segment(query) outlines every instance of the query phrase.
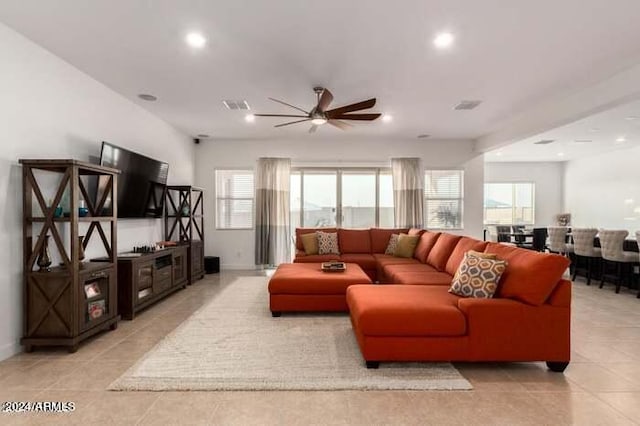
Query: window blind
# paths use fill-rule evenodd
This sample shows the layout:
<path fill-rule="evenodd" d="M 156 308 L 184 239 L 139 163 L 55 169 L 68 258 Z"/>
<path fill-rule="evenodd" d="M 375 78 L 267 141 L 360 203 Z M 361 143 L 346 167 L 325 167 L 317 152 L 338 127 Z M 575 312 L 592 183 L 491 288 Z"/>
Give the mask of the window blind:
<path fill-rule="evenodd" d="M 216 184 L 216 229 L 249 229 L 253 227 L 254 215 L 254 178 L 253 171 L 249 170 L 216 170 L 215 174 Z"/>
<path fill-rule="evenodd" d="M 463 221 L 462 221 L 464 193 L 463 188 L 463 170 L 431 170 L 425 172 L 425 222 L 428 228 L 445 229 L 459 229 L 463 228 Z"/>

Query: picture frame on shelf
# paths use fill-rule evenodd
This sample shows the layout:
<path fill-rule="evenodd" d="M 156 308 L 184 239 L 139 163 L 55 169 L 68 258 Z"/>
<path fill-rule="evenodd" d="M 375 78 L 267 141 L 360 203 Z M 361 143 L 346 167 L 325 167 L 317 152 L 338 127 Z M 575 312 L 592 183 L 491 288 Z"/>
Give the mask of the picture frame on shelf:
<path fill-rule="evenodd" d="M 84 285 L 84 289 L 87 299 L 89 299 L 93 298 L 102 294 L 101 291 L 99 284 L 96 282 L 92 282 Z"/>
<path fill-rule="evenodd" d="M 89 316 L 89 320 L 94 320 L 102 317 L 105 313 L 105 307 L 106 307 L 104 298 L 99 300 L 93 301 L 88 303 L 87 311 Z"/>

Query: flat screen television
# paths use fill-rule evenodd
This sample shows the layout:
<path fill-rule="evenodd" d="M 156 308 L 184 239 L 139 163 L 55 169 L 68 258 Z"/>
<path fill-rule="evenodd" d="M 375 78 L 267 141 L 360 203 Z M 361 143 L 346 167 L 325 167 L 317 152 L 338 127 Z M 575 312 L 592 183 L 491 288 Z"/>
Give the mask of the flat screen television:
<path fill-rule="evenodd" d="M 168 164 L 131 151 L 103 141 L 101 152 L 100 165 L 117 169 L 121 171 L 118 177 L 117 194 L 117 217 L 122 218 L 159 218 L 163 216 L 164 203 L 169 166 Z M 105 210 L 111 210 L 110 199 L 105 204 Z"/>

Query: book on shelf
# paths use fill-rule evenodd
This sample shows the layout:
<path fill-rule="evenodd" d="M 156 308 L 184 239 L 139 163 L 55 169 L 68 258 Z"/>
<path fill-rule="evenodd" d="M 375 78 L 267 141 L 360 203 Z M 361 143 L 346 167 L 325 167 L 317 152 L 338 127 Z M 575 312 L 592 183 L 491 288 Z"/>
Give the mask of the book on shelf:
<path fill-rule="evenodd" d="M 87 311 L 90 319 L 96 319 L 101 317 L 105 312 L 105 299 L 99 299 L 101 300 L 92 301 L 88 303 Z"/>

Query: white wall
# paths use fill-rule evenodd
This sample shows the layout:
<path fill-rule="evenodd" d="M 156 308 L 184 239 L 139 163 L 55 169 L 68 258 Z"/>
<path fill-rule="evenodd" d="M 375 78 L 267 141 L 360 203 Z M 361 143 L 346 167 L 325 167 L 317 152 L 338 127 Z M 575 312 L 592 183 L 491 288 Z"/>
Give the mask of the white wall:
<path fill-rule="evenodd" d="M 564 162 L 487 162 L 485 166 L 484 176 L 487 183 L 494 182 L 535 182 L 535 227 L 544 227 L 554 224 L 555 215 L 564 212 L 563 193 Z"/>
<path fill-rule="evenodd" d="M 205 251 L 207 255 L 220 256 L 223 268 L 254 268 L 254 231 L 215 230 L 214 168 L 254 168 L 256 161 L 259 157 L 291 157 L 293 166 L 390 166 L 390 157 L 421 157 L 425 168 L 465 168 L 464 230 L 459 233 L 482 238 L 483 156 L 473 152 L 473 143 L 469 141 L 382 141 L 378 140 L 338 141 L 329 141 L 321 139 L 320 135 L 302 136 L 300 141 L 241 141 L 235 140 L 215 141 L 211 140 L 203 141 L 196 149 L 196 185 L 204 188 L 206 192 L 206 244 Z"/>
<path fill-rule="evenodd" d="M 170 183 L 192 184 L 194 175 L 193 144 L 189 138 L 151 114 L 0 23 L 0 147 L 0 205 L 2 209 L 2 220 L 0 224 L 0 291 L 0 360 L 19 351 L 18 340 L 22 333 L 22 221 L 21 217 L 22 183 L 18 158 L 72 158 L 86 161 L 91 156 L 99 155 L 101 141 L 105 140 L 170 163 Z M 162 235 L 161 220 L 145 220 L 119 220 L 118 252 L 129 249 L 135 244 L 159 241 Z"/>
<path fill-rule="evenodd" d="M 628 230 L 634 238 L 635 230 L 640 230 L 640 170 L 638 166 L 638 160 L 640 156 L 640 146 L 567 162 L 565 169 L 564 185 L 565 199 L 565 210 L 572 214 L 572 225 L 590 227 Z"/>

